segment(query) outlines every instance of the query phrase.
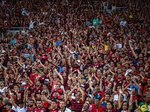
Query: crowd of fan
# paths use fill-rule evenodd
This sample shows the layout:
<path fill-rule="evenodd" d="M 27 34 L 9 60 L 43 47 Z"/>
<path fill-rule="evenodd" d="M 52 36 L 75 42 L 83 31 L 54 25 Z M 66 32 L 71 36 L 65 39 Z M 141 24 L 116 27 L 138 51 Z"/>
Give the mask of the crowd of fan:
<path fill-rule="evenodd" d="M 79 0 L 2 0 L 0 6 L 0 29 L 3 34 L 0 38 L 0 48 L 1 52 L 0 57 L 0 112 L 82 112 L 150 112 L 150 37 L 150 16 L 150 2 L 147 0 Z M 29 30 L 23 29 L 23 31 L 13 35 L 6 32 L 13 27 L 29 27 Z"/>

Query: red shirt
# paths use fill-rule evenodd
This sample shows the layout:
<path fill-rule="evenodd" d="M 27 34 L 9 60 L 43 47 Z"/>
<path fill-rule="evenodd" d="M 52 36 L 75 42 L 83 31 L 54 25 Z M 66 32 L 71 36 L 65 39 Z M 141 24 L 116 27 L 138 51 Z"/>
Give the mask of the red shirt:
<path fill-rule="evenodd" d="M 58 111 L 57 107 L 56 109 L 52 109 L 48 112 L 58 112 Z"/>
<path fill-rule="evenodd" d="M 26 84 L 22 86 L 24 87 L 22 88 L 26 88 L 25 89 L 30 87 L 30 84 Z"/>
<path fill-rule="evenodd" d="M 59 94 L 63 94 L 63 90 L 60 88 L 58 89 L 54 89 L 54 92 L 58 92 Z"/>
<path fill-rule="evenodd" d="M 105 95 L 105 92 L 99 91 L 98 94 L 100 94 L 103 99 Z"/>
<path fill-rule="evenodd" d="M 30 74 L 30 78 L 33 83 L 35 84 L 36 82 L 36 77 L 39 75 L 35 73 L 34 74 Z"/>
<path fill-rule="evenodd" d="M 48 102 L 44 101 L 43 102 L 42 104 L 44 108 L 48 108 L 50 105 Z"/>
<path fill-rule="evenodd" d="M 150 86 L 150 85 L 147 84 L 147 86 L 146 84 L 143 91 L 144 93 L 148 91 L 148 89 Z"/>
<path fill-rule="evenodd" d="M 99 106 L 98 108 L 94 105 L 96 104 L 92 104 L 90 107 L 90 112 L 105 112 L 106 110 L 103 106 Z"/>
<path fill-rule="evenodd" d="M 13 89 L 15 82 L 15 80 L 10 78 L 8 80 L 8 84 L 10 89 Z"/>
<path fill-rule="evenodd" d="M 135 100 L 139 100 L 138 99 L 137 95 L 133 95 L 132 97 L 134 102 L 134 100 Z"/>
<path fill-rule="evenodd" d="M 81 112 L 84 102 L 81 100 L 77 101 L 75 100 L 71 100 L 71 110 L 77 112 Z"/>
<path fill-rule="evenodd" d="M 8 112 L 2 103 L 1 105 L 0 103 L 0 111 L 3 112 Z M 9 111 L 12 112 L 16 112 L 13 110 Z"/>
<path fill-rule="evenodd" d="M 3 109 L 2 112 L 9 112 L 5 109 Z M 9 111 L 12 112 L 16 112 L 13 110 Z"/>
<path fill-rule="evenodd" d="M 28 107 L 26 112 L 34 112 L 34 107 Z"/>
<path fill-rule="evenodd" d="M 51 50 L 51 48 L 47 48 L 47 52 L 48 54 Z"/>
<path fill-rule="evenodd" d="M 46 112 L 46 109 L 44 108 L 37 108 L 33 111 L 36 112 Z"/>
<path fill-rule="evenodd" d="M 47 55 L 43 55 L 39 58 L 47 60 L 48 58 L 48 56 Z"/>

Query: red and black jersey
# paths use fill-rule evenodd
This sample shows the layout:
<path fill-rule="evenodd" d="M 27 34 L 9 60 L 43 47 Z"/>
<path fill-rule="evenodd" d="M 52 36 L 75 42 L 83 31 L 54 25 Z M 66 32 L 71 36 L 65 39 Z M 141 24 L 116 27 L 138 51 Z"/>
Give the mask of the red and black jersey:
<path fill-rule="evenodd" d="M 27 108 L 26 112 L 34 112 L 34 107 L 27 107 Z"/>
<path fill-rule="evenodd" d="M 71 102 L 71 110 L 77 112 L 81 112 L 84 102 L 81 100 L 78 101 L 74 100 L 69 101 Z"/>
<path fill-rule="evenodd" d="M 57 109 L 52 109 L 48 111 L 50 112 L 58 112 L 59 109 L 55 108 Z"/>
<path fill-rule="evenodd" d="M 34 112 L 46 112 L 46 109 L 44 108 L 36 108 L 35 107 Z"/>

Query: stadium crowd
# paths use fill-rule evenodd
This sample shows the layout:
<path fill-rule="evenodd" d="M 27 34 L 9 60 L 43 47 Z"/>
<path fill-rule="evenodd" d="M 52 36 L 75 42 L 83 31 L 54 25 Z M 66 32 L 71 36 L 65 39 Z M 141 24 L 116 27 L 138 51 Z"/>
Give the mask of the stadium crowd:
<path fill-rule="evenodd" d="M 147 0 L 1 0 L 0 7 L 0 30 L 2 34 L 0 38 L 0 112 L 150 112 L 150 37 L 150 2 Z M 23 27 L 23 31 L 13 35 L 6 31 L 14 27 Z M 24 28 L 29 27 L 29 30 Z"/>

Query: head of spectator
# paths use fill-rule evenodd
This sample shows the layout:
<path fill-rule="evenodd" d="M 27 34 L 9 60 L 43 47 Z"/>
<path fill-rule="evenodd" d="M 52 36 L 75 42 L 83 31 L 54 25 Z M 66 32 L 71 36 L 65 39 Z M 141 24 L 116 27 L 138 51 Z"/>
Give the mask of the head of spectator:
<path fill-rule="evenodd" d="M 36 103 L 37 107 L 38 108 L 42 108 L 42 100 L 38 99 Z"/>
<path fill-rule="evenodd" d="M 6 108 L 7 111 L 10 112 L 12 109 L 12 104 L 8 102 L 8 103 L 5 104 Z"/>
<path fill-rule="evenodd" d="M 85 102 L 82 109 L 82 112 L 88 112 L 90 107 L 90 104 L 87 102 Z"/>
<path fill-rule="evenodd" d="M 66 106 L 66 102 L 62 100 L 61 100 L 59 104 L 60 110 L 63 111 L 65 110 Z"/>
<path fill-rule="evenodd" d="M 24 103 L 23 100 L 20 100 L 19 102 L 18 100 L 18 104 L 20 108 L 23 108 L 24 107 Z"/>

